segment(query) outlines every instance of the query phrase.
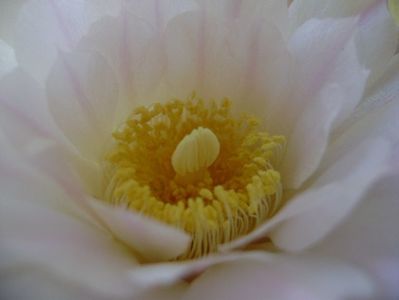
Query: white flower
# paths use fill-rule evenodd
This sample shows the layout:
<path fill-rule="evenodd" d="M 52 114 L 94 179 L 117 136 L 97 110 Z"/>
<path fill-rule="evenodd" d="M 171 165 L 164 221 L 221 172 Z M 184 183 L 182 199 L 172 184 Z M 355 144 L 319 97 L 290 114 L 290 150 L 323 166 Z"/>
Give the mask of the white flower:
<path fill-rule="evenodd" d="M 157 0 L 115 1 L 56 1 L 30 0 L 22 7 L 14 29 L 15 35 L 0 45 L 0 51 L 10 57 L 0 60 L 0 140 L 2 152 L 0 158 L 0 265 L 2 277 L 1 290 L 8 298 L 37 299 L 168 299 L 338 299 L 350 297 L 399 296 L 394 280 L 399 265 L 396 212 L 398 208 L 398 124 L 399 120 L 397 30 L 384 1 L 327 1 L 295 0 L 289 8 L 282 0 L 255 1 Z M 251 117 L 238 117 L 247 112 Z"/>

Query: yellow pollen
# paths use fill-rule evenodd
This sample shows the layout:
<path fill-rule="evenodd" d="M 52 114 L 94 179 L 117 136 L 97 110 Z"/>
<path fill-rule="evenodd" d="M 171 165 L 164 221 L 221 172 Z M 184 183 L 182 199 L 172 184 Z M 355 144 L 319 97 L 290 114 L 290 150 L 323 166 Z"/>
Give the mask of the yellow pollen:
<path fill-rule="evenodd" d="M 216 251 L 219 245 L 230 241 L 251 231 L 258 225 L 275 214 L 282 204 L 282 188 L 280 175 L 277 169 L 285 150 L 285 138 L 281 136 L 273 136 L 259 129 L 259 121 L 253 117 L 244 115 L 236 118 L 231 111 L 231 102 L 227 99 L 220 102 L 199 100 L 194 94 L 185 101 L 174 99 L 163 104 L 157 103 L 148 107 L 138 107 L 128 119 L 113 135 L 115 143 L 105 160 L 106 185 L 104 189 L 104 201 L 136 211 L 182 229 L 192 236 L 192 243 L 185 253 L 175 259 L 184 259 L 198 257 Z"/>

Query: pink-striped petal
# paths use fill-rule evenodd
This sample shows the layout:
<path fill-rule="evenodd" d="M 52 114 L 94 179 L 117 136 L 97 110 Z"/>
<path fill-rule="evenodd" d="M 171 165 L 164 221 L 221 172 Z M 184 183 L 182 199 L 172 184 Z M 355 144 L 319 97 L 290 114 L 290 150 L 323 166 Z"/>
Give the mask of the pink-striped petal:
<path fill-rule="evenodd" d="M 266 119 L 265 114 L 268 110 L 268 100 L 278 102 L 290 89 L 288 82 L 291 60 L 282 37 L 276 27 L 261 18 L 252 20 L 242 19 L 237 19 L 232 23 L 222 18 L 216 18 L 205 10 L 197 13 L 189 13 L 176 17 L 169 25 L 166 32 L 166 45 L 167 65 L 165 78 L 170 87 L 169 94 L 185 99 L 194 89 L 201 97 L 208 98 L 221 99 L 225 97 L 230 97 L 237 109 L 254 113 L 259 117 Z"/>
<path fill-rule="evenodd" d="M 115 125 L 114 118 L 119 99 L 118 86 L 113 74 L 112 70 L 108 65 L 103 57 L 93 52 L 76 52 L 72 54 L 67 54 L 60 51 L 59 56 L 52 70 L 47 83 L 48 104 L 55 121 L 66 136 L 75 146 L 80 152 L 82 156 L 94 161 L 103 155 L 106 146 L 106 142 L 111 139 L 111 135 Z"/>
<path fill-rule="evenodd" d="M 197 0 L 201 8 L 205 10 L 207 14 L 211 14 L 220 18 L 225 18 L 229 21 L 234 23 L 234 19 L 243 19 L 249 21 L 260 18 L 266 20 L 275 26 L 284 37 L 287 37 L 289 21 L 288 20 L 288 5 L 287 1 L 275 0 L 268 0 L 264 1 L 254 0 L 232 0 L 234 1 L 228 0 L 214 1 L 208 0 Z"/>
<path fill-rule="evenodd" d="M 34 79 L 19 68 L 0 79 L 0 114 L 2 114 L 0 122 L 4 132 L 14 143 L 22 148 L 24 144 L 28 144 L 36 137 L 54 138 L 58 133 L 54 125 L 54 123 L 48 111 L 47 105 L 43 89 L 39 85 Z"/>
<path fill-rule="evenodd" d="M 15 34 L 15 49 L 18 61 L 21 64 L 37 79 L 41 81 L 45 80 L 51 66 L 55 60 L 59 50 L 67 51 L 73 49 L 77 44 L 80 39 L 88 30 L 90 25 L 101 16 L 114 13 L 118 11 L 119 1 L 109 1 L 110 3 L 106 5 L 99 0 L 90 1 L 82 0 L 29 0 L 22 8 L 16 25 Z"/>

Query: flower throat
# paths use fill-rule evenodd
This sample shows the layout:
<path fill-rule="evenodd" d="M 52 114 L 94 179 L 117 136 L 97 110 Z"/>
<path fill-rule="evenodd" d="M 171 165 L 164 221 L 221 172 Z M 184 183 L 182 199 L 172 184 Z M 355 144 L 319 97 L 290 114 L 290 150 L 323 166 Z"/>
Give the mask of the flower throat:
<path fill-rule="evenodd" d="M 285 138 L 281 136 L 272 136 L 265 132 L 259 130 L 259 121 L 253 117 L 245 115 L 235 119 L 231 111 L 231 102 L 227 99 L 220 102 L 199 100 L 194 94 L 185 101 L 175 99 L 163 104 L 157 103 L 151 106 L 137 108 L 123 125 L 112 135 L 116 143 L 106 157 L 106 171 L 107 183 L 104 194 L 105 201 L 143 214 L 184 230 L 193 237 L 191 245 L 184 254 L 175 259 L 185 259 L 199 257 L 215 251 L 219 245 L 230 241 L 251 231 L 260 223 L 274 215 L 281 205 L 282 188 L 280 174 L 276 169 L 285 149 Z"/>

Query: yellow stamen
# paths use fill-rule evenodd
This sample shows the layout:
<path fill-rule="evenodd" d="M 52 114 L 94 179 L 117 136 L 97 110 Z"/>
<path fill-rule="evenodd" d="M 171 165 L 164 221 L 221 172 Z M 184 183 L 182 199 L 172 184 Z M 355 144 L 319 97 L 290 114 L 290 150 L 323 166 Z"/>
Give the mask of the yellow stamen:
<path fill-rule="evenodd" d="M 104 193 L 104 200 L 142 213 L 182 229 L 193 236 L 191 247 L 179 259 L 198 257 L 217 250 L 218 245 L 232 240 L 251 231 L 260 223 L 275 214 L 281 205 L 282 188 L 280 174 L 276 169 L 285 149 L 285 138 L 281 136 L 272 136 L 265 132 L 259 130 L 259 122 L 251 116 L 234 117 L 231 111 L 231 102 L 226 99 L 219 104 L 214 101 L 205 102 L 194 95 L 185 101 L 173 100 L 166 103 L 138 108 L 118 131 L 113 134 L 116 144 L 106 158 L 105 170 L 107 177 L 107 184 Z"/>

